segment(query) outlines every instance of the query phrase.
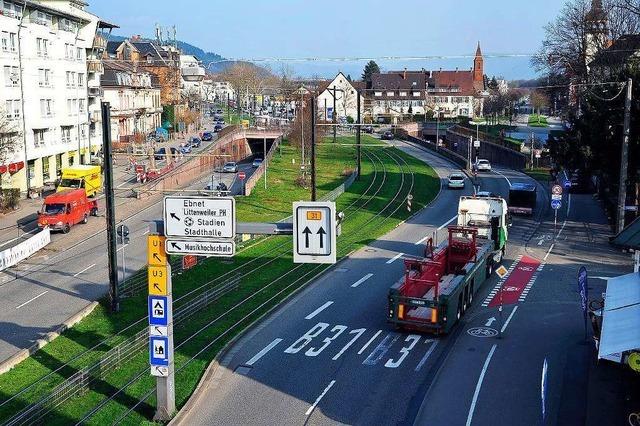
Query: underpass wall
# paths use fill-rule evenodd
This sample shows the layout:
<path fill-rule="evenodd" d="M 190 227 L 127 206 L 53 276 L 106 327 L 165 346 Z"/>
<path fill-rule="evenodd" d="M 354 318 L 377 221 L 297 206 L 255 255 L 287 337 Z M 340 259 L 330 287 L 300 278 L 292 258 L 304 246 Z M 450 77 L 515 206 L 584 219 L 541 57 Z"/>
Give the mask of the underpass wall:
<path fill-rule="evenodd" d="M 478 158 L 487 159 L 492 164 L 499 165 L 516 170 L 523 170 L 527 165 L 527 156 L 510 148 L 492 143 L 485 140 L 481 140 L 478 156 Z M 467 134 L 467 132 L 460 131 L 460 128 L 457 126 L 448 130 L 446 136 L 447 145 L 449 149 L 464 158 L 468 157 L 470 141 L 473 136 Z M 475 158 L 476 149 L 471 146 L 471 160 Z"/>
<path fill-rule="evenodd" d="M 264 174 L 265 170 L 273 156 L 276 150 L 279 146 L 282 141 L 283 137 L 281 136 L 274 140 L 268 152 L 265 156 L 262 163 L 245 183 L 245 195 L 250 195 L 252 191 L 260 179 Z"/>

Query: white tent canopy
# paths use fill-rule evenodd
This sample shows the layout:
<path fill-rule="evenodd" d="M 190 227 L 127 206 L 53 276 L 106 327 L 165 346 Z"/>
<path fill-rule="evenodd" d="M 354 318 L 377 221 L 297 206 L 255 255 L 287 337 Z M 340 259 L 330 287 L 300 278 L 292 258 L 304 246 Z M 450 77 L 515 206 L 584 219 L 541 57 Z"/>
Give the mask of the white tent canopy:
<path fill-rule="evenodd" d="M 631 350 L 640 348 L 640 274 L 633 273 L 608 280 L 607 287 L 598 357 L 603 358 Z"/>

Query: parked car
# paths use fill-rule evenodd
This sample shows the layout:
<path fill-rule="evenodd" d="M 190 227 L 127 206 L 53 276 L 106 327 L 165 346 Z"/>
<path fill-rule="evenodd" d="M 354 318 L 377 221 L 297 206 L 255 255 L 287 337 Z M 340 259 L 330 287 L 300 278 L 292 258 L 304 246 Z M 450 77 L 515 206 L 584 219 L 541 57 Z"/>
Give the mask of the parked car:
<path fill-rule="evenodd" d="M 208 131 L 204 131 L 202 135 L 202 141 L 212 141 L 213 139 L 213 133 Z"/>
<path fill-rule="evenodd" d="M 224 118 L 218 118 L 214 121 L 216 121 L 216 123 L 224 125 L 225 123 L 225 122 Z"/>
<path fill-rule="evenodd" d="M 394 139 L 394 135 L 393 132 L 389 131 L 386 131 L 382 134 L 381 139 L 384 140 L 392 140 Z"/>
<path fill-rule="evenodd" d="M 216 112 L 214 115 L 215 120 L 220 119 L 224 118 L 224 115 L 221 113 Z"/>
<path fill-rule="evenodd" d="M 223 125 L 218 123 L 214 127 L 214 132 L 218 132 L 222 130 L 223 129 Z"/>
<path fill-rule="evenodd" d="M 362 129 L 363 132 L 368 133 L 370 134 L 374 132 L 374 130 L 373 126 L 369 125 L 365 126 Z"/>
<path fill-rule="evenodd" d="M 190 154 L 192 150 L 191 145 L 188 143 L 186 143 L 180 147 L 180 152 L 183 154 Z"/>
<path fill-rule="evenodd" d="M 223 172 L 228 173 L 237 173 L 238 171 L 238 166 L 236 162 L 227 162 L 223 167 Z"/>
<path fill-rule="evenodd" d="M 463 174 L 461 173 L 451 173 L 448 177 L 448 187 L 452 189 L 464 189 L 465 187 L 465 178 Z"/>
<path fill-rule="evenodd" d="M 87 224 L 89 215 L 97 216 L 98 208 L 97 201 L 88 198 L 84 189 L 69 189 L 49 195 L 45 199 L 42 208 L 38 213 L 38 227 L 43 228 L 48 227 L 52 230 L 59 230 L 64 233 L 68 233 L 73 225 L 80 223 Z"/>
<path fill-rule="evenodd" d="M 257 168 L 262 164 L 263 160 L 262 158 L 257 158 L 253 160 L 252 165 L 253 168 Z"/>
<path fill-rule="evenodd" d="M 166 155 L 166 150 L 164 147 L 157 150 L 154 155 L 156 161 L 157 160 L 163 160 Z"/>
<path fill-rule="evenodd" d="M 219 115 L 221 115 L 225 112 L 221 109 L 217 109 L 215 113 Z"/>
<path fill-rule="evenodd" d="M 188 142 L 189 144 L 192 148 L 196 148 L 200 147 L 201 143 L 202 142 L 200 138 L 196 137 L 191 137 Z"/>
<path fill-rule="evenodd" d="M 478 159 L 474 165 L 473 168 L 477 171 L 491 171 L 491 165 L 489 161 L 485 159 Z"/>

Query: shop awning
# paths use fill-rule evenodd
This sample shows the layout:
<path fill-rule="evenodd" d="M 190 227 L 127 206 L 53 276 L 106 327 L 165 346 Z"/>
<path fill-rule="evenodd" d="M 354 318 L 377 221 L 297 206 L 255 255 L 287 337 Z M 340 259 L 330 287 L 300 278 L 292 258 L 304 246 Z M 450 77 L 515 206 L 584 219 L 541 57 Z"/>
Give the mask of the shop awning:
<path fill-rule="evenodd" d="M 602 358 L 627 351 L 640 348 L 640 274 L 633 273 L 608 280 L 606 293 L 600 344 L 598 356 Z"/>

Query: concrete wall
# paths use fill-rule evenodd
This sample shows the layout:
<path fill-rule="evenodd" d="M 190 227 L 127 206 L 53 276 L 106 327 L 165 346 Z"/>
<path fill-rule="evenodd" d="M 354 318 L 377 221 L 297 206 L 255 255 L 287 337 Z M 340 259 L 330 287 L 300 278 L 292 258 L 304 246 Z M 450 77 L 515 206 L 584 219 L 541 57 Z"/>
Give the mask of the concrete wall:
<path fill-rule="evenodd" d="M 518 170 L 524 169 L 527 164 L 527 157 L 523 154 L 506 147 L 495 144 L 481 139 L 480 147 L 477 158 L 488 159 L 492 165 L 498 165 Z M 470 138 L 469 136 L 458 131 L 456 127 L 447 131 L 446 138 L 447 147 L 452 151 L 463 157 L 468 157 Z M 472 162 L 476 156 L 476 149 L 472 147 L 471 156 Z"/>

